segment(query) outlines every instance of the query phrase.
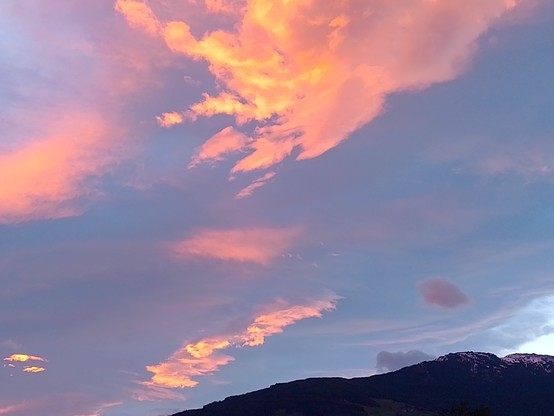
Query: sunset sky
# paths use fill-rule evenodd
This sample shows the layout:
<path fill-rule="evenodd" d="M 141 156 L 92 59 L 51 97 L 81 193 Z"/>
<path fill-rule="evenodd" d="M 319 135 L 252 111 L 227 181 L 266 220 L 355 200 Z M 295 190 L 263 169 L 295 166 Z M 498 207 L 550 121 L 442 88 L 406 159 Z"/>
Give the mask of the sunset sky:
<path fill-rule="evenodd" d="M 455 351 L 476 350 L 505 355 L 515 351 L 554 354 L 554 1 L 545 0 L 0 0 L 0 395 L 0 416 L 161 416 L 284 381 L 317 376 L 368 376 Z"/>

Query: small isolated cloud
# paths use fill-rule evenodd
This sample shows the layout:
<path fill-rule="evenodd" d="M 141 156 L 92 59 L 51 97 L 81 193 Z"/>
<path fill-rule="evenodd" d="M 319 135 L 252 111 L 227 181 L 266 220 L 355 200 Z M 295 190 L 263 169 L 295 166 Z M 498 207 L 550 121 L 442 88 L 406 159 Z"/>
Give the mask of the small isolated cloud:
<path fill-rule="evenodd" d="M 317 317 L 321 317 L 323 312 L 333 310 L 337 302 L 337 297 L 330 297 L 326 299 L 315 301 L 308 305 L 297 305 L 291 306 L 280 302 L 275 305 L 268 307 L 268 311 L 259 315 L 242 331 L 203 339 L 197 342 L 186 344 L 162 363 L 145 367 L 148 371 L 154 374 L 150 380 L 141 384 L 143 389 L 152 390 L 152 396 L 141 390 L 137 391 L 136 397 L 148 401 L 148 397 L 161 398 L 167 393 L 166 388 L 192 388 L 198 384 L 197 377 L 213 374 L 221 367 L 230 363 L 234 358 L 220 352 L 231 348 L 250 347 L 263 345 L 267 337 L 283 332 L 284 328 L 304 319 Z"/>
<path fill-rule="evenodd" d="M 21 368 L 21 371 L 27 373 L 33 373 L 31 374 L 46 372 L 46 368 L 41 365 L 38 365 L 38 363 L 44 363 L 48 361 L 40 356 L 27 355 L 29 354 L 16 353 L 4 358 L 3 361 L 6 361 L 5 367 L 13 369 Z M 27 363 L 31 365 L 24 365 L 21 367 L 21 363 Z"/>
<path fill-rule="evenodd" d="M 230 126 L 221 130 L 204 143 L 193 158 L 189 165 L 189 168 L 193 167 L 203 162 L 213 161 L 217 161 L 222 159 L 224 155 L 233 152 L 240 151 L 246 148 L 251 139 Z"/>
<path fill-rule="evenodd" d="M 28 373 L 40 373 L 45 371 L 47 370 L 43 367 L 35 366 L 25 366 L 22 371 Z"/>
<path fill-rule="evenodd" d="M 36 356 L 24 354 L 12 354 L 12 355 L 3 359 L 4 361 L 13 362 L 24 362 L 33 361 L 46 362 L 46 360 L 40 356 Z"/>
<path fill-rule="evenodd" d="M 399 369 L 425 361 L 434 359 L 435 357 L 418 350 L 411 350 L 407 352 L 396 352 L 380 351 L 377 356 L 377 363 L 376 367 L 380 370 L 394 371 Z"/>
<path fill-rule="evenodd" d="M 203 257 L 226 261 L 249 262 L 265 265 L 284 252 L 296 239 L 301 234 L 298 228 L 248 228 L 246 229 L 216 230 L 205 230 L 201 231 L 189 239 L 173 244 L 172 249 L 176 257 Z"/>
<path fill-rule="evenodd" d="M 417 287 L 422 297 L 424 303 L 429 306 L 445 309 L 452 309 L 460 307 L 469 303 L 470 299 L 466 294 L 461 291 L 458 287 L 448 280 L 440 277 L 426 279 L 418 283 Z"/>
<path fill-rule="evenodd" d="M 176 112 L 166 112 L 168 113 L 164 113 L 160 116 L 156 117 L 158 124 L 163 127 L 169 127 L 174 125 L 183 123 L 185 117 L 181 114 Z"/>

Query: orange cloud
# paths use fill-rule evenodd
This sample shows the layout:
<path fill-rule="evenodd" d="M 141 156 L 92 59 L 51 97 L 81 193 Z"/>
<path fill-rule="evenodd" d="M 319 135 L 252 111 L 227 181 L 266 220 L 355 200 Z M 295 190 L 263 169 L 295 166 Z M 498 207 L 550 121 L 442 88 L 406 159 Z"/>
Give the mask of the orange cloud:
<path fill-rule="evenodd" d="M 43 362 L 47 361 L 43 358 L 39 356 L 35 356 L 24 354 L 12 354 L 12 355 L 3 359 L 4 361 L 13 362 L 22 362 L 35 361 Z"/>
<path fill-rule="evenodd" d="M 173 245 L 172 250 L 179 257 L 185 256 L 189 257 L 194 256 L 212 258 L 227 261 L 249 262 L 261 264 L 267 264 L 286 250 L 295 240 L 301 232 L 296 228 L 277 229 L 273 228 L 249 228 L 247 229 L 215 230 L 203 230 L 191 238 Z"/>
<path fill-rule="evenodd" d="M 221 160 L 223 156 L 229 153 L 239 151 L 246 149 L 251 139 L 230 126 L 223 129 L 208 140 L 201 146 L 189 165 L 189 168 L 193 167 L 203 162 Z"/>
<path fill-rule="evenodd" d="M 107 127 L 101 119 L 89 114 L 72 114 L 61 118 L 50 130 L 45 137 L 37 139 L 8 152 L 0 153 L 0 177 L 10 179 L 0 181 L 0 223 L 16 223 L 36 219 L 50 219 L 61 218 L 79 214 L 83 208 L 78 202 L 78 198 L 91 195 L 91 187 L 84 186 L 86 181 L 103 172 L 112 161 L 113 157 L 106 148 Z"/>
<path fill-rule="evenodd" d="M 232 115 L 239 126 L 251 120 L 258 125 L 247 146 L 250 154 L 237 162 L 232 172 L 244 172 L 270 167 L 280 162 L 298 148 L 298 159 L 314 158 L 336 146 L 353 132 L 372 120 L 381 112 L 387 95 L 401 91 L 419 89 L 455 78 L 465 66 L 476 46 L 476 41 L 503 14 L 516 8 L 518 2 L 514 0 L 476 0 L 454 2 L 450 0 L 417 0 L 407 3 L 403 2 L 367 0 L 245 0 L 240 2 L 205 0 L 206 16 L 211 12 L 227 11 L 234 5 L 236 20 L 232 30 L 213 30 L 198 38 L 194 36 L 188 24 L 182 21 L 160 22 L 143 3 L 138 19 L 135 11 L 119 9 L 131 25 L 141 27 L 149 33 L 158 33 L 173 52 L 207 62 L 221 91 L 217 96 L 205 94 L 203 99 L 186 110 L 192 118 L 222 114 Z M 244 148 L 244 142 L 236 143 L 236 151 Z"/>
<path fill-rule="evenodd" d="M 267 337 L 283 332 L 284 328 L 291 325 L 300 320 L 310 318 L 321 317 L 323 312 L 333 310 L 336 304 L 336 298 L 332 297 L 327 299 L 316 301 L 309 305 L 302 305 L 288 306 L 282 302 L 270 307 L 269 311 L 256 317 L 253 322 L 245 330 L 238 333 L 225 335 L 220 337 L 208 338 L 195 343 L 189 343 L 173 354 L 165 361 L 157 365 L 147 366 L 147 370 L 153 374 L 151 380 L 142 384 L 146 387 L 165 388 L 193 388 L 199 383 L 193 378 L 213 374 L 222 366 L 229 364 L 235 358 L 218 352 L 221 350 L 240 347 L 250 347 L 263 345 Z"/>
<path fill-rule="evenodd" d="M 161 27 L 154 14 L 146 4 L 141 1 L 129 0 L 116 0 L 115 9 L 120 13 L 124 14 L 129 24 L 134 27 L 140 28 L 152 35 L 156 34 L 160 31 Z"/>
<path fill-rule="evenodd" d="M 331 310 L 335 308 L 335 299 L 330 300 L 325 300 L 317 302 L 309 306 L 294 306 L 269 312 L 258 316 L 240 337 L 243 346 L 256 346 L 263 345 L 266 337 L 283 332 L 284 328 L 295 323 L 299 320 L 317 317 L 321 317 L 323 311 Z"/>
<path fill-rule="evenodd" d="M 22 369 L 23 372 L 32 373 L 40 373 L 45 371 L 47 370 L 43 367 L 35 366 L 27 366 Z"/>
<path fill-rule="evenodd" d="M 158 122 L 159 125 L 163 127 L 169 127 L 178 124 L 183 123 L 184 119 L 183 115 L 175 112 L 171 112 L 167 113 L 164 113 L 156 118 Z"/>

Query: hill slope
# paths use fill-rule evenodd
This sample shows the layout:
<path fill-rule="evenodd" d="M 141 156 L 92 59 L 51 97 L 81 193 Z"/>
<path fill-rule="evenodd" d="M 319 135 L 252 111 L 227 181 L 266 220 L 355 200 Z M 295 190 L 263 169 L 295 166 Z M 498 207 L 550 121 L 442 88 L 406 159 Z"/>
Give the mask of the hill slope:
<path fill-rule="evenodd" d="M 180 412 L 174 416 L 335 416 L 401 415 L 429 416 L 455 404 L 464 401 L 475 407 L 482 405 L 489 407 L 493 416 L 554 416 L 554 357 L 530 354 L 515 354 L 500 358 L 492 354 L 476 352 L 462 352 L 444 356 L 390 373 L 363 378 L 348 379 L 338 378 L 316 378 L 277 384 L 268 388 L 212 403 L 201 409 Z"/>

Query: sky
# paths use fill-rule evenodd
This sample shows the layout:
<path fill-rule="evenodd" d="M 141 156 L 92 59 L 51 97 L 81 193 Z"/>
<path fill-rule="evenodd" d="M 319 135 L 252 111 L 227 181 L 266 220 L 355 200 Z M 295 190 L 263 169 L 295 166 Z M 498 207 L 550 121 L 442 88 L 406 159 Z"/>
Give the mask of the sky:
<path fill-rule="evenodd" d="M 281 382 L 318 376 L 366 377 L 455 351 L 554 353 L 554 95 L 554 3 L 548 0 L 39 0 L 1 0 L 0 11 L 0 416 L 162 416 Z"/>

